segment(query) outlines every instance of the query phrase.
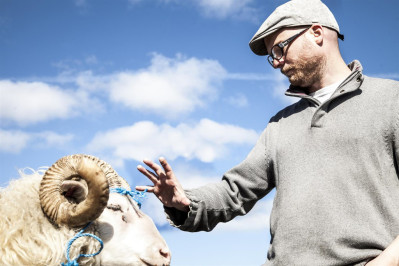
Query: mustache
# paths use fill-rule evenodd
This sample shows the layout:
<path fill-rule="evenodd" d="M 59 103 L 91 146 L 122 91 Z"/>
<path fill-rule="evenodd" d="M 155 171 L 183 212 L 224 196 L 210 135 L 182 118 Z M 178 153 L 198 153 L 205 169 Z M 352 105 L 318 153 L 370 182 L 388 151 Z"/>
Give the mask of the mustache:
<path fill-rule="evenodd" d="M 285 75 L 290 71 L 294 69 L 293 67 L 289 67 L 285 68 L 281 68 L 280 71 L 281 73 Z"/>

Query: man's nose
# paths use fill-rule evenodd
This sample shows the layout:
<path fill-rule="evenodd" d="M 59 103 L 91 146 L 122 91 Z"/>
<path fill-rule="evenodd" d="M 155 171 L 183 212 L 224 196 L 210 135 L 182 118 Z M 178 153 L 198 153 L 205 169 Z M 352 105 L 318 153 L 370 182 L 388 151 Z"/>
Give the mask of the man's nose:
<path fill-rule="evenodd" d="M 273 59 L 273 66 L 275 69 L 280 68 L 284 65 L 284 55 L 282 58 L 278 59 Z"/>

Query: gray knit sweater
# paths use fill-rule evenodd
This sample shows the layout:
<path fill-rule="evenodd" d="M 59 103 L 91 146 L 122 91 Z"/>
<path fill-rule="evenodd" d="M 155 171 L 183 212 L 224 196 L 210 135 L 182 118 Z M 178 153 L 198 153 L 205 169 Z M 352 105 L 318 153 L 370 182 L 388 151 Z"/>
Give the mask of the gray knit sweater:
<path fill-rule="evenodd" d="M 321 105 L 317 100 L 292 88 L 287 91 L 287 95 L 303 98 L 296 103 L 282 110 L 272 118 L 253 149 L 244 161 L 226 173 L 221 182 L 185 192 L 192 201 L 188 215 L 173 209 L 165 208 L 170 223 L 182 230 L 191 231 L 210 231 L 220 222 L 226 222 L 238 215 L 243 215 L 250 211 L 254 204 L 274 188 L 276 192 L 270 220 L 271 244 L 268 253 L 268 260 L 265 265 L 363 265 L 369 260 L 379 255 L 399 234 L 399 82 L 390 80 L 372 78 L 364 76 L 359 61 L 354 61 L 349 65 L 353 72 L 337 89 L 330 99 Z"/>

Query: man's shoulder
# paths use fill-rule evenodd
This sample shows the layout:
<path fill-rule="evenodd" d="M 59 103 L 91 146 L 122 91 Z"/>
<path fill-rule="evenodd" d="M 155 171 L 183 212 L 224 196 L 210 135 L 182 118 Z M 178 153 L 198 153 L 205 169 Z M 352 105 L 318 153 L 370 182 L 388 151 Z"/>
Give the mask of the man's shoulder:
<path fill-rule="evenodd" d="M 384 88 L 388 87 L 399 88 L 399 81 L 382 77 L 374 77 L 364 75 L 364 81 L 365 81 L 367 85 L 373 85 L 377 87 L 378 88 Z"/>
<path fill-rule="evenodd" d="M 285 118 L 287 118 L 295 114 L 297 114 L 309 107 L 309 105 L 306 100 L 302 99 L 299 100 L 299 101 L 287 106 L 276 113 L 270 120 L 270 122 L 277 122 L 282 119 Z"/>
<path fill-rule="evenodd" d="M 381 97 L 386 99 L 389 98 L 394 98 L 397 100 L 399 96 L 399 81 L 391 79 L 389 79 L 378 77 L 373 77 L 365 76 L 364 79 L 362 86 L 361 84 L 361 88 L 363 91 L 367 91 L 371 93 L 372 97 L 380 98 Z"/>

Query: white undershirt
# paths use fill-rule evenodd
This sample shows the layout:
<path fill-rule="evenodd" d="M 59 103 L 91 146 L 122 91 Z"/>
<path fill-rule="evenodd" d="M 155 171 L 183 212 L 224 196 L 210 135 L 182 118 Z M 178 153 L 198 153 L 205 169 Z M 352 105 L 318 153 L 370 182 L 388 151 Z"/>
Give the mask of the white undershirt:
<path fill-rule="evenodd" d="M 309 93 L 309 95 L 316 99 L 322 103 L 323 103 L 329 99 L 335 91 L 340 84 L 341 84 L 344 79 L 342 79 L 342 80 L 320 89 L 312 93 Z"/>

